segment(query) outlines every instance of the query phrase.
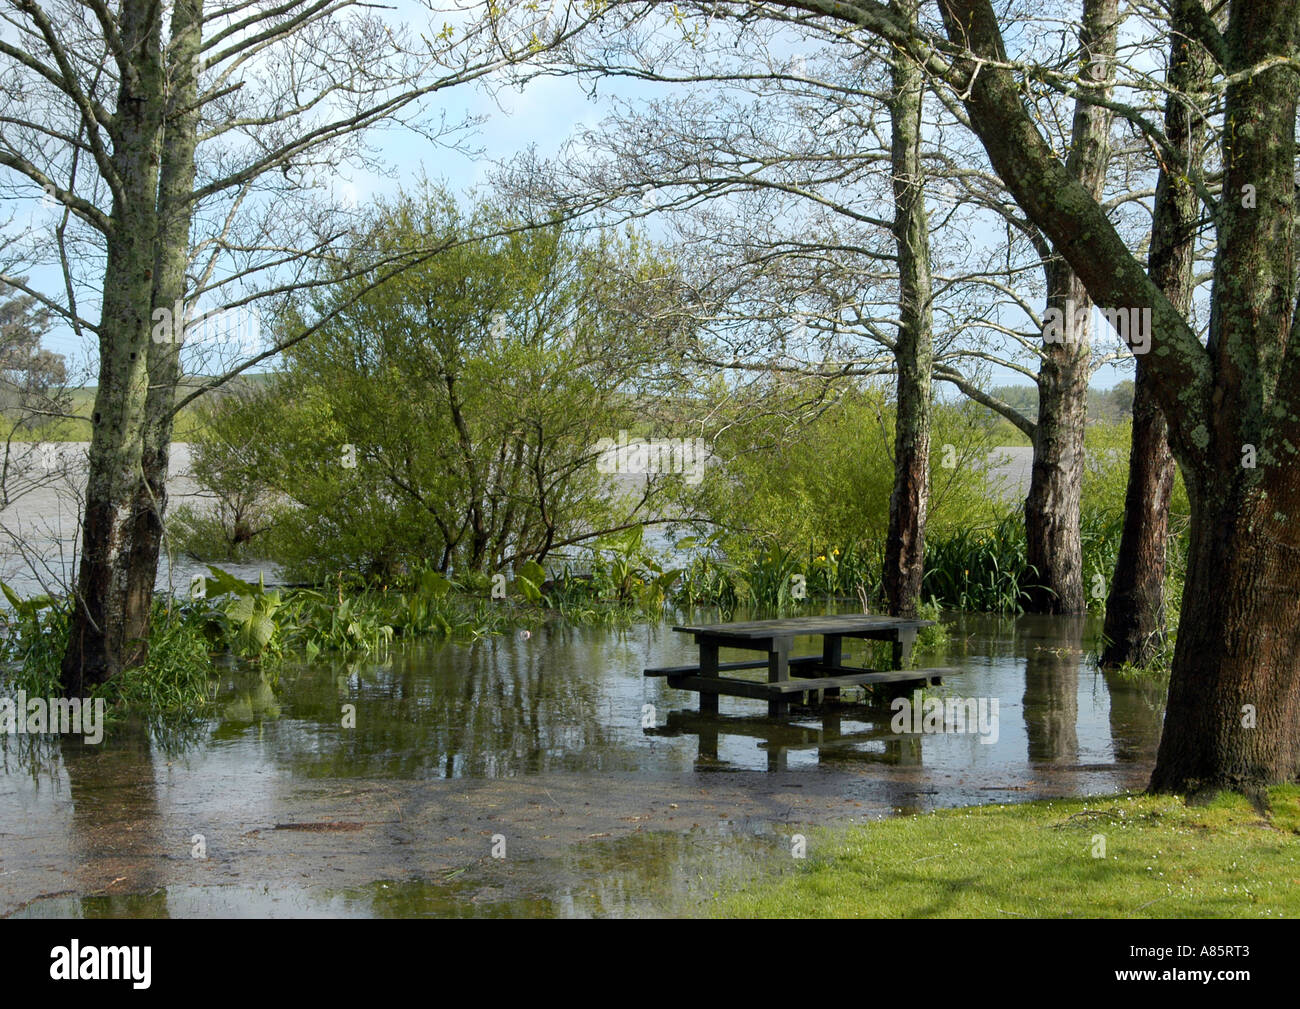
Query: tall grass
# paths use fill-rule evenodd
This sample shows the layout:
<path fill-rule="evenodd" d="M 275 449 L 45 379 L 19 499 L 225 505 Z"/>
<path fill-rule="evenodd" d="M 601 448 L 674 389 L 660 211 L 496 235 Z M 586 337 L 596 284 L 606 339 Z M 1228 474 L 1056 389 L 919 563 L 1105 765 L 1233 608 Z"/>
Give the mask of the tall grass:
<path fill-rule="evenodd" d="M 927 537 L 925 570 L 922 582 L 922 596 L 936 600 L 945 607 L 963 610 L 1012 613 L 1023 611 L 1036 571 L 1028 562 L 1024 525 L 1019 516 L 1012 513 L 1004 516 L 991 527 L 959 529 L 943 538 Z"/>
<path fill-rule="evenodd" d="M 201 715 L 212 698 L 212 664 L 200 625 L 157 599 L 152 617 L 148 658 L 144 664 L 126 670 L 108 682 L 89 690 L 89 697 L 105 699 L 111 718 L 120 718 L 128 709 L 185 716 Z M 38 615 L 15 613 L 5 614 L 8 625 L 0 646 L 5 665 L 0 681 L 11 693 L 22 689 L 29 696 L 60 696 L 62 692 L 60 666 L 67 642 L 68 616 L 65 604 L 55 603 L 41 608 Z"/>

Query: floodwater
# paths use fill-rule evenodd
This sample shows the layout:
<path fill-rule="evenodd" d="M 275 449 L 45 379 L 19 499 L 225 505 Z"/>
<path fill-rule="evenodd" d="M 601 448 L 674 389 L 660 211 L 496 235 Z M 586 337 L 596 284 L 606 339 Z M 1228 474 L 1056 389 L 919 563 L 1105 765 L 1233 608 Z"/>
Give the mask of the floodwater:
<path fill-rule="evenodd" d="M 75 579 L 80 514 L 87 471 L 88 443 L 74 442 L 12 443 L 2 484 L 11 503 L 0 509 L 0 579 L 24 596 L 45 592 L 64 594 Z M 1028 488 L 1033 449 L 1020 446 L 1003 446 L 988 453 L 987 462 L 991 490 L 1006 500 L 1022 500 Z M 169 456 L 168 505 L 173 511 L 182 505 L 210 511 L 216 499 L 193 478 L 191 445 L 174 441 Z M 208 575 L 207 567 L 183 555 L 162 555 L 156 582 L 159 591 L 184 591 L 196 574 Z M 263 562 L 243 564 L 221 563 L 220 567 L 254 583 L 260 576 L 272 584 L 280 577 L 274 564 Z M 610 476 L 611 492 L 636 495 L 641 491 L 640 476 L 619 474 Z M 647 534 L 647 545 L 661 549 L 668 545 L 662 533 L 652 528 Z"/>
<path fill-rule="evenodd" d="M 123 725 L 96 747 L 65 738 L 0 737 L 0 915 L 31 916 L 616 916 L 704 914 L 714 893 L 793 868 L 792 837 L 805 829 L 953 806 L 1141 789 L 1150 773 L 1162 717 L 1162 691 L 1100 674 L 1089 659 L 1099 628 L 1091 618 L 949 615 L 947 653 L 921 662 L 958 668 L 936 695 L 997 701 L 996 731 L 896 734 L 889 709 L 859 705 L 853 690 L 838 705 L 795 709 L 787 720 L 768 719 L 764 701 L 722 697 L 719 716 L 695 715 L 697 698 L 642 675 L 644 666 L 694 662 L 695 647 L 666 623 L 625 629 L 559 627 L 459 644 L 420 645 L 380 661 L 284 668 L 277 679 L 234 667 L 223 672 L 218 717 L 193 727 Z"/>

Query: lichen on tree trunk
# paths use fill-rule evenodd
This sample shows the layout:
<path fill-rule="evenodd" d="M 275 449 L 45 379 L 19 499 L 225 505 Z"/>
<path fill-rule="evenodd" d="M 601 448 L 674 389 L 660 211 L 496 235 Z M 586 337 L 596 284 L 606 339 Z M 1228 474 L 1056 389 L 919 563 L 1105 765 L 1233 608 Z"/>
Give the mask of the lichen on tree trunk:
<path fill-rule="evenodd" d="M 117 178 L 111 218 L 99 333 L 99 380 L 94 403 L 79 572 L 62 671 L 63 689 L 71 697 L 115 676 L 131 651 L 126 608 L 128 563 L 137 484 L 140 479 L 148 381 L 147 361 L 151 322 L 159 168 L 165 84 L 162 68 L 159 7 L 148 0 L 123 0 L 119 16 L 123 46 L 133 55 L 134 73 L 122 77 L 112 132 L 114 144 L 112 162 Z"/>
<path fill-rule="evenodd" d="M 1032 568 L 1026 610 L 1044 613 L 1081 613 L 1086 607 L 1083 585 L 1080 516 L 1089 366 L 1089 332 L 1076 319 L 1086 316 L 1092 305 L 1081 282 L 1065 264 L 1055 259 L 1048 264 L 1048 309 L 1062 312 L 1064 333 L 1045 341 L 1038 378 L 1039 410 L 1032 440 L 1033 459 L 1029 491 L 1025 503 L 1026 557 Z"/>
<path fill-rule="evenodd" d="M 153 595 L 163 540 L 167 498 L 167 481 L 177 385 L 181 376 L 180 355 L 186 324 L 187 269 L 190 259 L 191 195 L 194 179 L 199 117 L 198 78 L 203 7 L 201 0 L 180 0 L 174 5 L 167 64 L 171 85 L 165 117 L 163 152 L 159 183 L 157 234 L 152 302 L 154 309 L 164 309 L 171 321 L 169 339 L 151 339 L 148 354 L 149 385 L 142 436 L 142 469 L 135 494 L 131 546 L 127 558 L 126 638 L 132 649 L 124 658 L 124 665 L 141 664 L 147 657 Z"/>
<path fill-rule="evenodd" d="M 929 491 L 929 462 L 932 370 L 933 362 L 930 254 L 924 191 L 925 176 L 921 156 L 921 114 L 923 102 L 923 74 L 905 55 L 899 54 L 891 65 L 892 87 L 888 106 L 891 118 L 891 161 L 895 208 L 894 233 L 899 273 L 899 325 L 894 354 L 898 374 L 894 456 L 894 482 L 890 497 L 883 582 L 889 613 L 900 616 L 913 616 L 919 603 L 924 569 L 924 540 Z M 914 0 L 893 0 L 890 8 L 914 24 L 919 4 Z"/>

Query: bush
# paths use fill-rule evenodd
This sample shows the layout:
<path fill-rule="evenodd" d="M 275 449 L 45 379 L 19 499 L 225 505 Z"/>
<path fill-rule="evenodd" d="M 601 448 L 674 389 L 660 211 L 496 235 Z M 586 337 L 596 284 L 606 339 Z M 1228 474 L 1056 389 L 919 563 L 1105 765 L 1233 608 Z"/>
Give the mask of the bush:
<path fill-rule="evenodd" d="M 261 555 L 279 564 L 289 581 L 320 583 L 343 570 L 376 585 L 391 584 L 407 570 L 431 565 L 448 574 L 493 573 L 546 557 L 554 544 L 623 524 L 627 514 L 597 470 L 596 446 L 639 418 L 634 388 L 677 334 L 669 313 L 653 311 L 659 289 L 674 287 L 671 262 L 634 234 L 589 238 L 558 225 L 475 242 L 456 242 L 468 233 L 507 228 L 519 222 L 503 208 L 481 203 L 465 216 L 445 194 L 427 191 L 378 206 L 359 240 L 394 255 L 449 241 L 451 248 L 369 288 L 374 276 L 355 276 L 344 262 L 323 295 L 303 296 L 280 323 L 291 328 L 322 319 L 318 333 L 285 353 L 284 368 L 257 391 L 215 404 L 196 446 L 195 475 L 223 504 L 206 522 L 181 514 L 182 539 L 193 553 L 239 547 L 267 523 L 273 528 L 256 542 Z"/>
<path fill-rule="evenodd" d="M 724 463 L 710 468 L 699 488 L 686 496 L 684 504 L 716 530 L 705 551 L 691 558 L 682 580 L 681 599 L 728 605 L 780 607 L 792 604 L 793 576 L 803 576 L 807 598 L 879 598 L 889 499 L 893 481 L 893 408 L 883 387 L 866 385 L 848 389 L 809 422 L 792 428 L 789 417 L 798 410 L 798 393 L 764 389 L 752 403 L 737 405 L 713 451 Z M 992 421 L 965 405 L 936 404 L 933 415 L 928 536 L 994 523 L 999 509 L 985 478 L 985 460 L 991 448 Z"/>

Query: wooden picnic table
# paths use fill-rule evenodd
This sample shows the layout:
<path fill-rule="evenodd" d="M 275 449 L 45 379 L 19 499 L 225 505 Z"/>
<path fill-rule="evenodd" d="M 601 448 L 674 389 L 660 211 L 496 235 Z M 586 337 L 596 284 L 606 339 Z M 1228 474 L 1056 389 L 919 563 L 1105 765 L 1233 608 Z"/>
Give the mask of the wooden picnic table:
<path fill-rule="evenodd" d="M 700 713 L 717 713 L 719 694 L 768 700 L 769 716 L 786 715 L 792 695 L 810 693 L 837 696 L 843 686 L 889 683 L 911 686 L 940 682 L 942 675 L 956 672 L 949 669 L 904 670 L 918 631 L 935 621 L 856 614 L 845 614 L 673 627 L 674 632 L 693 634 L 701 655 L 699 665 L 646 668 L 645 676 L 665 676 L 670 687 L 700 692 Z M 876 670 L 843 666 L 842 656 L 844 638 L 886 640 L 893 643 L 891 670 Z M 820 636 L 823 640 L 822 655 L 790 657 L 793 639 L 800 636 Z M 766 652 L 766 659 L 719 663 L 718 656 L 720 647 Z M 723 671 L 764 668 L 768 670 L 767 683 L 719 675 Z"/>

